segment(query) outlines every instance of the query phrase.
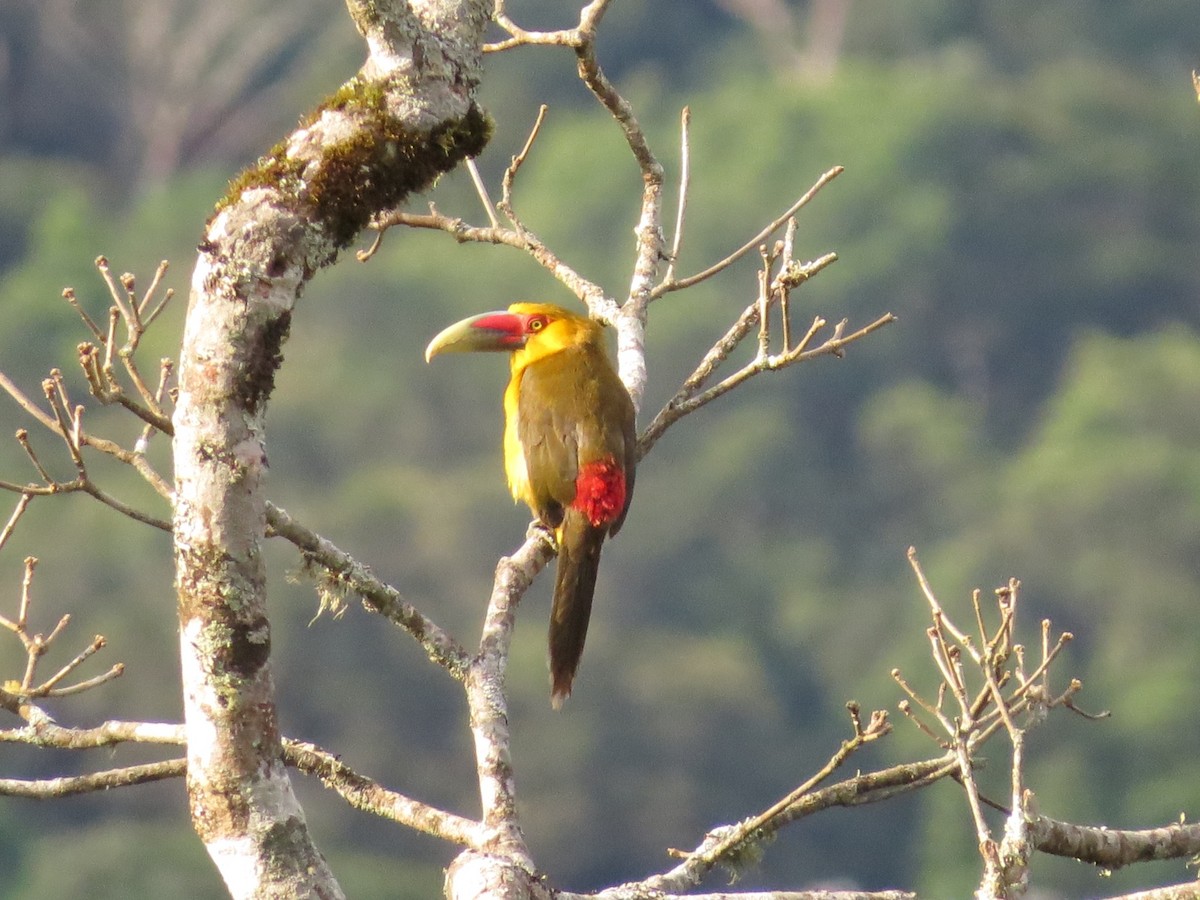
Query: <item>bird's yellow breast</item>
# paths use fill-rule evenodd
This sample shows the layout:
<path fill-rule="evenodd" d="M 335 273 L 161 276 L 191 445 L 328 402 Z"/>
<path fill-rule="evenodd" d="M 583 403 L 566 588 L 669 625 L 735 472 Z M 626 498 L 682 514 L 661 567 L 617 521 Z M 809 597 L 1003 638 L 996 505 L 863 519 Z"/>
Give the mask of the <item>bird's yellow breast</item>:
<path fill-rule="evenodd" d="M 524 345 L 511 353 L 511 376 L 503 400 L 505 420 L 504 441 L 504 457 L 507 480 L 514 499 L 535 506 L 535 495 L 530 483 L 524 449 L 520 441 L 519 428 L 521 381 L 526 370 L 562 351 L 585 344 L 602 345 L 603 333 L 600 325 L 585 317 L 577 315 L 555 305 L 520 302 L 509 306 L 509 312 L 524 315 L 544 317 L 545 323 L 540 330 L 529 335 Z"/>
<path fill-rule="evenodd" d="M 531 504 L 533 499 L 523 448 L 520 442 L 518 428 L 518 406 L 520 385 L 519 374 L 514 368 L 512 377 L 505 392 L 504 399 L 505 426 L 503 439 L 504 461 L 507 481 L 515 501 L 523 501 Z"/>

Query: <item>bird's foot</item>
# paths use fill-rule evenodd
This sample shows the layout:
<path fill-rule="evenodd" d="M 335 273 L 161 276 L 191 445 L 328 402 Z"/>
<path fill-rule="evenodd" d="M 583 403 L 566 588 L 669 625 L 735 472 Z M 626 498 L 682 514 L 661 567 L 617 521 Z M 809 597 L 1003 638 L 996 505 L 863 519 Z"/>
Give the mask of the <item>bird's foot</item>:
<path fill-rule="evenodd" d="M 557 552 L 558 546 L 556 533 L 555 529 L 539 519 L 535 519 L 531 523 L 527 531 L 527 539 L 541 539 L 547 542 L 551 549 Z"/>

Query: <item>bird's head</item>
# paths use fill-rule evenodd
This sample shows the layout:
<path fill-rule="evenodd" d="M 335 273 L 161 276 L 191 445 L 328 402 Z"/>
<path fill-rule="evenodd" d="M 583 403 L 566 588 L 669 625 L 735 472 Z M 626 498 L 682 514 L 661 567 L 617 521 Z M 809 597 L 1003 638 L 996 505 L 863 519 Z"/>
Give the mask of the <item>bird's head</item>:
<path fill-rule="evenodd" d="M 513 304 L 506 310 L 485 312 L 454 323 L 436 335 L 426 348 L 425 357 L 427 362 L 437 355 L 450 352 L 506 351 L 524 351 L 527 356 L 543 357 L 571 346 L 598 339 L 600 326 L 589 319 L 552 304 L 519 302 Z"/>

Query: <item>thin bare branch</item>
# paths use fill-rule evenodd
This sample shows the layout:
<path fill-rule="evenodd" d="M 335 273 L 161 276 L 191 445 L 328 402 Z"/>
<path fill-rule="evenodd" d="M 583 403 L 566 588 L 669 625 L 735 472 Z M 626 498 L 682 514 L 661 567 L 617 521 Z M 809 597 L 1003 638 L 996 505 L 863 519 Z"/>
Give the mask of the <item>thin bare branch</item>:
<path fill-rule="evenodd" d="M 957 772 L 958 762 L 951 753 L 937 758 L 892 766 L 875 772 L 860 774 L 827 787 L 805 794 L 761 828 L 764 838 L 790 823 L 833 807 L 850 807 L 885 801 L 898 795 L 923 788 Z M 711 830 L 701 845 L 691 852 L 672 854 L 684 857 L 684 861 L 672 870 L 635 883 L 635 887 L 646 890 L 681 891 L 697 885 L 709 870 L 701 863 L 707 850 L 724 840 L 732 825 Z"/>
<path fill-rule="evenodd" d="M 32 599 L 32 583 L 38 560 L 35 556 L 25 557 L 24 564 L 21 593 L 16 630 L 18 634 L 28 647 L 29 643 L 25 633 L 28 620 L 28 614 Z"/>
<path fill-rule="evenodd" d="M 4 480 L 0 480 L 0 490 L 33 497 L 38 496 L 48 496 L 64 492 L 58 484 L 17 483 Z"/>
<path fill-rule="evenodd" d="M 165 420 L 166 418 L 161 409 L 158 409 L 155 399 L 155 394 L 148 386 L 144 380 L 137 365 L 134 354 L 131 350 L 123 348 L 119 353 L 120 358 L 137 390 L 146 406 L 153 414 L 156 419 Z"/>
<path fill-rule="evenodd" d="M 165 292 L 162 300 L 154 308 L 144 320 L 144 324 L 147 328 L 154 322 L 167 306 L 176 294 L 173 288 L 168 288 Z"/>
<path fill-rule="evenodd" d="M 86 478 L 80 477 L 68 482 L 52 481 L 44 485 L 28 484 L 21 485 L 0 480 L 0 489 L 31 496 L 46 496 L 73 493 L 86 493 L 123 515 L 166 532 L 171 532 L 172 527 L 169 521 L 144 512 L 117 499 Z"/>
<path fill-rule="evenodd" d="M 43 381 L 43 388 L 57 422 L 59 436 L 63 439 L 76 470 L 81 477 L 86 475 L 86 468 L 82 458 L 74 414 L 66 405 L 66 398 L 59 390 L 53 376 L 53 369 L 52 377 Z"/>
<path fill-rule="evenodd" d="M 606 294 L 600 286 L 584 278 L 567 265 L 534 234 L 526 229 L 519 232 L 513 229 L 476 227 L 468 225 L 462 220 L 437 213 L 421 214 L 394 212 L 378 220 L 377 227 L 384 229 L 398 225 L 444 231 L 460 243 L 475 242 L 509 246 L 527 253 L 594 312 L 605 307 Z M 362 251 L 359 258 L 367 258 L 368 251 Z"/>
<path fill-rule="evenodd" d="M 136 298 L 131 289 L 133 283 L 132 276 L 127 274 L 122 277 L 120 285 L 111 272 L 107 258 L 103 255 L 96 257 L 95 264 L 108 288 L 120 318 L 125 321 L 129 332 L 129 346 L 136 346 L 141 330 L 141 321 L 138 314 Z M 113 342 L 114 334 L 110 327 L 109 338 L 110 347 Z"/>
<path fill-rule="evenodd" d="M 741 852 L 741 846 L 753 840 L 777 818 L 794 805 L 841 766 L 856 752 L 867 744 L 889 733 L 892 729 L 885 712 L 876 710 L 865 730 L 854 715 L 855 733 L 852 738 L 843 741 L 839 748 L 821 769 L 787 795 L 757 815 L 740 823 L 723 836 L 715 845 L 704 850 L 699 856 L 699 864 L 709 870 L 728 854 Z"/>
<path fill-rule="evenodd" d="M 173 529 L 169 521 L 144 512 L 117 499 L 92 482 L 88 481 L 78 481 L 59 485 L 61 491 L 76 490 L 86 493 L 117 512 L 127 517 L 167 533 L 171 533 Z"/>
<path fill-rule="evenodd" d="M 187 761 L 183 758 L 132 766 L 77 776 L 34 780 L 0 779 L 0 795 L 16 796 L 37 799 L 49 799 L 66 797 L 180 777 L 186 774 Z"/>
<path fill-rule="evenodd" d="M 698 395 L 672 398 L 639 436 L 639 458 L 643 457 L 668 428 L 680 419 L 716 399 L 751 378 L 763 372 L 779 370 L 793 364 L 826 355 L 838 357 L 843 356 L 845 347 L 865 337 L 896 320 L 893 314 L 887 313 L 866 326 L 848 335 L 839 334 L 836 328 L 833 336 L 819 346 L 764 359 L 757 358 L 729 377 Z M 738 326 L 746 329 L 741 332 L 742 337 L 758 319 L 757 308 L 754 313 L 739 320 Z M 814 329 L 824 325 L 824 321 L 819 319 L 814 322 Z M 808 338 L 799 346 L 806 347 Z"/>
<path fill-rule="evenodd" d="M 932 740 L 940 747 L 945 750 L 949 749 L 949 743 L 942 738 L 928 725 L 917 715 L 909 701 L 905 700 L 899 702 L 898 707 L 903 714 L 923 733 Z"/>
<path fill-rule="evenodd" d="M 109 307 L 108 320 L 108 330 L 104 342 L 105 353 L 102 368 L 106 381 L 113 382 L 113 356 L 116 351 L 116 333 L 117 325 L 121 318 L 121 313 L 118 306 Z"/>
<path fill-rule="evenodd" d="M 46 696 L 58 683 L 64 679 L 89 658 L 104 647 L 107 642 L 103 636 L 97 635 L 90 644 L 73 659 L 52 676 L 37 687 L 30 691 L 30 696 Z M 43 642 L 47 645 L 59 633 L 67 621 L 65 616 L 60 625 L 50 637 Z M 108 680 L 115 676 L 110 675 L 104 678 Z"/>
<path fill-rule="evenodd" d="M 503 41 L 483 44 L 484 53 L 499 52 L 521 46 L 534 45 L 555 45 L 569 47 L 577 47 L 586 39 L 589 33 L 594 35 L 595 28 L 611 0 L 593 0 L 581 9 L 579 24 L 575 28 L 548 32 L 528 31 L 517 25 L 508 14 L 506 0 L 495 0 L 493 19 L 511 36 Z"/>
<path fill-rule="evenodd" d="M 138 313 L 147 328 L 151 321 L 145 317 L 146 312 L 151 300 L 159 287 L 169 267 L 169 260 L 161 260 L 150 283 L 136 307 Z M 160 305 L 159 309 L 170 298 L 171 292 L 169 290 Z"/>
<path fill-rule="evenodd" d="M 34 693 L 35 696 L 62 697 L 78 694 L 95 688 L 107 683 L 124 674 L 126 666 L 122 663 L 116 663 L 108 670 L 100 675 L 85 680 L 62 688 L 55 688 L 48 690 L 43 693 L 40 689 Z"/>
<path fill-rule="evenodd" d="M 499 219 L 496 215 L 495 205 L 492 200 L 474 159 L 468 159 L 466 165 L 477 193 L 493 228 L 500 227 Z"/>
<path fill-rule="evenodd" d="M 681 250 L 690 181 L 690 124 L 691 118 L 690 107 L 684 106 L 681 115 L 681 134 L 680 143 L 681 151 L 677 211 L 672 243 L 666 271 L 664 275 L 664 283 L 673 282 Z"/>
<path fill-rule="evenodd" d="M 56 430 L 57 426 L 53 418 L 37 405 L 30 400 L 8 377 L 4 372 L 0 371 L 0 386 L 30 415 L 50 430 Z"/>
<path fill-rule="evenodd" d="M 520 168 L 526 160 L 546 118 L 548 106 L 543 103 L 539 108 L 534 124 L 520 152 L 512 158 L 503 176 L 501 208 L 515 227 L 520 225 L 514 213 L 512 203 L 512 193 L 516 177 Z M 498 223 L 495 219 L 493 213 L 492 222 L 493 227 L 498 227 Z M 524 231 L 523 226 L 519 226 L 517 231 Z"/>
<path fill-rule="evenodd" d="M 0 529 L 0 549 L 2 549 L 13 533 L 18 522 L 32 501 L 32 495 L 28 493 L 22 493 L 13 511 L 3 529 Z"/>
<path fill-rule="evenodd" d="M 918 560 L 915 547 L 908 547 L 907 557 L 916 577 L 921 590 L 932 610 L 934 617 L 946 627 L 957 641 L 968 644 L 971 642 L 946 617 Z"/>
<path fill-rule="evenodd" d="M 672 281 L 665 280 L 652 290 L 652 297 L 656 298 L 667 293 L 684 289 L 708 279 L 722 271 L 740 259 L 747 253 L 757 248 L 801 209 L 810 202 L 823 187 L 843 172 L 845 167 L 836 166 L 826 172 L 796 201 L 782 214 L 767 225 L 751 238 L 723 259 L 694 275 Z"/>
<path fill-rule="evenodd" d="M 173 501 L 174 493 L 170 485 L 150 464 L 143 452 L 127 450 L 114 442 L 85 433 L 80 437 L 83 443 L 133 468 L 160 496 L 169 501 Z M 139 440 L 145 440 L 145 433 Z"/>
<path fill-rule="evenodd" d="M 105 338 L 104 334 L 95 322 L 81 306 L 77 298 L 73 288 L 68 287 L 63 290 L 62 295 L 72 307 L 81 317 L 85 325 L 92 333 L 97 341 L 103 342 Z"/>
<path fill-rule="evenodd" d="M 372 780 L 356 772 L 331 753 L 313 744 L 283 738 L 284 760 L 287 764 L 316 777 L 355 807 L 452 842 L 474 847 L 484 843 L 479 824 L 384 788 Z M 67 728 L 55 724 L 35 707 L 29 706 L 37 723 L 14 729 L 0 729 L 0 743 L 22 743 L 68 750 L 83 750 L 115 746 L 124 743 L 183 745 L 187 739 L 183 724 L 139 722 L 112 720 L 92 728 Z M 141 782 L 132 774 L 127 781 L 105 779 L 112 773 L 99 773 L 86 780 L 73 782 L 75 794 Z M 53 791 L 59 788 L 46 786 L 61 783 L 65 779 L 50 779 L 39 782 L 0 782 L 0 795 L 15 792 L 5 790 L 5 785 L 13 785 L 16 791 L 27 790 Z M 140 771 L 136 767 L 115 772 Z"/>
<path fill-rule="evenodd" d="M 50 492 L 54 492 L 56 482 L 41 462 L 28 439 L 28 432 L 22 428 L 16 431 L 15 435 L 16 439 L 48 487 Z M 17 491 L 26 492 L 25 488 L 17 487 Z"/>

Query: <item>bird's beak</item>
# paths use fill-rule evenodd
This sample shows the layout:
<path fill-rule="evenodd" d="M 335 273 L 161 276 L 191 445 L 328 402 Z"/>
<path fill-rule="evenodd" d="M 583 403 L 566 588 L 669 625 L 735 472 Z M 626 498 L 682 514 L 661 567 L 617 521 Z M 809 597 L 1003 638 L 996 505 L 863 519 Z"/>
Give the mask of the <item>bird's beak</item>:
<path fill-rule="evenodd" d="M 438 333 L 431 341 L 425 350 L 425 358 L 428 363 L 436 355 L 449 352 L 508 351 L 522 347 L 526 339 L 525 322 L 520 316 L 502 310 L 483 313 L 457 322 Z"/>

